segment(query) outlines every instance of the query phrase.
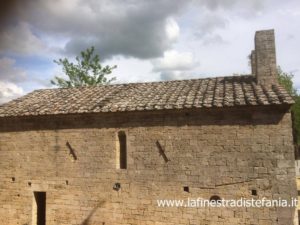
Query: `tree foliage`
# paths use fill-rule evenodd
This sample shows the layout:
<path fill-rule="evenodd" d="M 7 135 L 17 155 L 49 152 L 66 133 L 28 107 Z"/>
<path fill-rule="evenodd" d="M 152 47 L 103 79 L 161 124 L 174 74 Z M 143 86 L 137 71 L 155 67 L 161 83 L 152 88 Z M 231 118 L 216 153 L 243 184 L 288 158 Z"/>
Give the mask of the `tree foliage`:
<path fill-rule="evenodd" d="M 287 73 L 282 71 L 282 70 L 278 65 L 278 70 L 277 68 L 278 74 L 278 80 L 281 85 L 285 87 L 285 88 L 294 99 L 295 103 L 292 107 L 291 110 L 293 116 L 293 120 L 294 136 L 298 145 L 300 144 L 300 97 L 297 93 L 297 90 L 294 88 L 292 78 L 295 76 L 291 73 Z"/>
<path fill-rule="evenodd" d="M 278 66 L 277 69 L 278 76 L 278 80 L 281 85 L 285 87 L 285 88 L 289 93 L 292 97 L 297 96 L 297 92 L 293 85 L 292 77 L 293 79 L 294 75 L 291 73 L 289 73 L 283 72 L 280 66 Z"/>
<path fill-rule="evenodd" d="M 298 95 L 296 95 L 294 99 L 295 101 L 295 103 L 292 108 L 293 118 L 293 124 L 294 132 L 297 144 L 300 145 L 300 96 Z"/>
<path fill-rule="evenodd" d="M 112 70 L 118 67 L 115 65 L 111 67 L 107 65 L 103 66 L 101 65 L 99 55 L 94 53 L 94 46 L 81 52 L 80 56 L 76 56 L 76 63 L 71 62 L 66 58 L 61 59 L 57 60 L 54 60 L 55 63 L 61 66 L 64 73 L 68 78 L 68 80 L 57 76 L 50 82 L 54 85 L 65 88 L 73 87 L 86 86 L 94 86 L 108 84 L 116 78 L 114 77 L 109 80 L 106 76 L 112 73 Z"/>

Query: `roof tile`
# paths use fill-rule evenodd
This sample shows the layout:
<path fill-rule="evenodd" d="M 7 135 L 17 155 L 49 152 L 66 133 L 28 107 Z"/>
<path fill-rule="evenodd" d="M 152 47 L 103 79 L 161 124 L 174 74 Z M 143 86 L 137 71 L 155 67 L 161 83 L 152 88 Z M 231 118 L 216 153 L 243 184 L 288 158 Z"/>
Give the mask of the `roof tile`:
<path fill-rule="evenodd" d="M 294 102 L 292 98 L 284 88 L 278 85 L 266 86 L 256 84 L 254 76 L 248 75 L 246 76 L 235 76 L 173 81 L 142 83 L 120 84 L 89 87 L 50 89 L 37 90 L 20 98 L 7 103 L 0 106 L 0 117 L 16 116 L 37 115 L 67 114 L 74 113 L 108 112 L 127 111 L 161 110 L 166 109 L 173 109 L 196 108 L 227 107 L 251 105 L 266 105 L 293 104 Z"/>

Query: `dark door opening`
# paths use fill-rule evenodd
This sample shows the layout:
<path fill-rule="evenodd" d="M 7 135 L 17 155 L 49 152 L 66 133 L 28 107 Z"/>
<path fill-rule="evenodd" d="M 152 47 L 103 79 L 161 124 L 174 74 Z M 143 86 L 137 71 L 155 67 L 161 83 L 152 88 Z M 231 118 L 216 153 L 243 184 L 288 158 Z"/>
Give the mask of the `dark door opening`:
<path fill-rule="evenodd" d="M 35 225 L 46 225 L 46 192 L 34 192 L 34 196 L 36 204 L 36 218 L 37 224 Z"/>

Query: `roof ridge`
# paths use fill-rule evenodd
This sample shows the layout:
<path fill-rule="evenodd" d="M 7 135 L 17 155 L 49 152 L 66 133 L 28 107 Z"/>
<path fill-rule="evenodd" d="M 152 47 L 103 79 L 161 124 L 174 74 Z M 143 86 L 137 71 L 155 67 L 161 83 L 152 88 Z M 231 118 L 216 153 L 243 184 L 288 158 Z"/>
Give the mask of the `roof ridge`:
<path fill-rule="evenodd" d="M 176 82 L 182 82 L 200 80 L 210 79 L 223 78 L 223 79 L 230 78 L 250 78 L 254 77 L 250 74 L 232 74 L 234 75 L 224 76 L 218 76 L 193 78 L 189 79 L 185 79 L 169 80 L 142 82 L 137 82 L 121 83 L 105 84 L 89 86 L 70 87 L 56 88 L 49 88 L 37 89 L 31 92 L 28 93 L 30 93 L 47 90 L 55 90 L 74 89 L 80 89 L 95 88 L 109 86 L 126 86 L 130 85 L 147 84 L 165 83 Z"/>

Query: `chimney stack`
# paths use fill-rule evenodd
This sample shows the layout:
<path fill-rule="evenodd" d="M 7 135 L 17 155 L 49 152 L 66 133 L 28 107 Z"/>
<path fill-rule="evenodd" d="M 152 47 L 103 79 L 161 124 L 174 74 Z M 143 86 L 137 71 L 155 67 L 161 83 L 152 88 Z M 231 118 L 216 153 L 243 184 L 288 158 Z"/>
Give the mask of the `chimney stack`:
<path fill-rule="evenodd" d="M 261 31 L 257 31 L 255 35 L 255 50 L 252 51 L 251 56 L 251 62 L 252 72 L 253 76 L 255 76 L 257 84 L 270 85 L 277 83 L 277 73 L 276 58 L 275 43 L 274 30 L 263 30 Z"/>

